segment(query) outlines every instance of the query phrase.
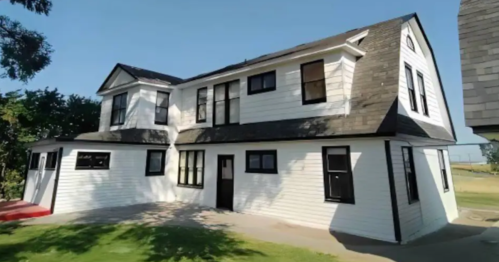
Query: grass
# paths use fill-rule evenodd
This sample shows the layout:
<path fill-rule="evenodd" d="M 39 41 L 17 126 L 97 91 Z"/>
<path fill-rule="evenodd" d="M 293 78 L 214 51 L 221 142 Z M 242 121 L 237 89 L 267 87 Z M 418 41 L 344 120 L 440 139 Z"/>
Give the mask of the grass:
<path fill-rule="evenodd" d="M 489 175 L 481 173 L 475 173 L 465 169 L 461 169 L 455 165 L 452 165 L 452 170 L 456 199 L 459 206 L 469 208 L 482 209 L 499 210 L 499 176 Z"/>
<path fill-rule="evenodd" d="M 490 164 L 475 164 L 471 165 L 469 164 L 455 163 L 457 164 L 452 164 L 452 169 L 457 170 L 471 171 L 475 172 L 490 173 L 494 173 L 491 168 Z"/>
<path fill-rule="evenodd" d="M 472 208 L 483 209 L 492 209 L 499 210 L 499 193 L 496 194 L 492 193 L 482 193 L 460 192 L 456 192 L 456 199 L 459 206 Z"/>
<path fill-rule="evenodd" d="M 13 223 L 0 224 L 0 258 L 1 262 L 28 261 L 32 262 L 67 261 L 85 262 L 104 261 L 117 261 L 121 262 L 136 261 L 158 262 L 163 261 L 187 262 L 194 261 L 290 261 L 338 261 L 334 256 L 318 253 L 305 249 L 253 240 L 226 231 L 178 227 L 153 227 L 137 225 L 105 225 L 23 226 Z"/>

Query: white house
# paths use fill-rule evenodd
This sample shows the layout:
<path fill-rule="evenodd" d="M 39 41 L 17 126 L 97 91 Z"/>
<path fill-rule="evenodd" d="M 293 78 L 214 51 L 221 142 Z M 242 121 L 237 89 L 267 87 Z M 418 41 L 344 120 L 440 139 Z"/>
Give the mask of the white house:
<path fill-rule="evenodd" d="M 62 213 L 158 201 L 179 201 L 253 214 L 276 217 L 290 222 L 392 242 L 404 243 L 439 229 L 458 216 L 446 145 L 455 144 L 455 134 L 433 52 L 417 16 L 413 14 L 262 56 L 187 79 L 183 79 L 121 64 L 117 64 L 96 94 L 103 96 L 99 132 L 43 140 L 33 143 L 23 199 L 51 209 L 52 213 Z"/>

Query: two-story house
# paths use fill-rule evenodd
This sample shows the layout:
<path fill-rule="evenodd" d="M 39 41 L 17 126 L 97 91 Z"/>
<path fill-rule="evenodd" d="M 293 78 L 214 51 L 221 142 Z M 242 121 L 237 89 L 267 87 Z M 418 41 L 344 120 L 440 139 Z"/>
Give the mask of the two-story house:
<path fill-rule="evenodd" d="M 179 201 L 245 213 L 276 217 L 289 222 L 393 242 L 406 242 L 439 229 L 457 216 L 447 145 L 455 143 L 454 132 L 433 52 L 417 16 L 413 14 L 262 56 L 190 78 L 184 79 L 120 64 L 115 67 L 97 93 L 103 97 L 99 132 L 43 140 L 32 144 L 24 200 L 50 208 L 54 214 L 158 201 Z"/>

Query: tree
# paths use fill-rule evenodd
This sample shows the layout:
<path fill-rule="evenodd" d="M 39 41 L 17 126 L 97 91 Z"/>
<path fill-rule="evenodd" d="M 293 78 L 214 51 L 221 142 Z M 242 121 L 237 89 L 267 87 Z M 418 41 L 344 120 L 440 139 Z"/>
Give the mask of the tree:
<path fill-rule="evenodd" d="M 499 167 L 499 141 L 495 140 L 491 140 L 489 144 L 481 144 L 479 145 L 483 156 L 487 158 L 487 163 L 491 165 L 492 170 L 497 170 Z"/>
<path fill-rule="evenodd" d="M 40 71 L 50 64 L 51 60 L 52 47 L 46 40 L 44 35 L 35 31 L 24 28 L 20 22 L 11 19 L 4 15 L 0 15 L 0 66 L 3 71 L 0 75 L 3 78 L 7 77 L 13 80 L 19 80 L 26 83 L 36 75 Z M 28 10 L 40 14 L 48 16 L 52 7 L 51 0 L 10 0 L 10 4 L 21 5 Z"/>

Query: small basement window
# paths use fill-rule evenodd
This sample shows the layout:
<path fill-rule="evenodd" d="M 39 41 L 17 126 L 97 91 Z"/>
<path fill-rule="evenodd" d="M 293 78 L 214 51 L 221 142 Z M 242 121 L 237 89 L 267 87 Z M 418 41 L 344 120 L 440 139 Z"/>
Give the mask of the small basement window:
<path fill-rule="evenodd" d="M 147 150 L 146 169 L 146 176 L 160 176 L 165 175 L 165 164 L 166 150 Z"/>
<path fill-rule="evenodd" d="M 108 152 L 78 152 L 77 156 L 76 165 L 75 169 L 81 170 L 92 169 L 105 169 L 103 170 L 109 169 L 110 157 L 110 153 Z"/>
<path fill-rule="evenodd" d="M 249 151 L 246 151 L 246 173 L 259 173 L 276 174 L 278 173 L 277 168 L 277 150 L 253 150 Z"/>
<path fill-rule="evenodd" d="M 40 153 L 32 153 L 29 167 L 30 170 L 34 170 L 38 169 L 39 162 L 40 158 Z"/>
<path fill-rule="evenodd" d="M 276 73 L 277 72 L 273 71 L 272 72 L 268 72 L 248 77 L 248 95 L 256 94 L 266 92 L 272 91 L 276 90 Z"/>
<path fill-rule="evenodd" d="M 48 152 L 47 154 L 47 158 L 45 166 L 45 169 L 54 169 L 56 168 L 57 160 L 57 152 Z"/>
<path fill-rule="evenodd" d="M 353 179 L 350 156 L 350 146 L 342 146 L 340 147 L 323 147 L 323 158 L 325 201 L 330 202 L 335 202 L 355 204 Z"/>
<path fill-rule="evenodd" d="M 324 66 L 324 61 L 322 60 L 315 61 L 301 65 L 302 94 L 302 105 L 327 102 L 326 91 L 325 77 Z"/>

